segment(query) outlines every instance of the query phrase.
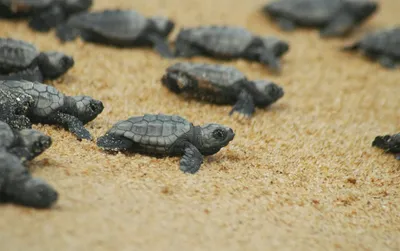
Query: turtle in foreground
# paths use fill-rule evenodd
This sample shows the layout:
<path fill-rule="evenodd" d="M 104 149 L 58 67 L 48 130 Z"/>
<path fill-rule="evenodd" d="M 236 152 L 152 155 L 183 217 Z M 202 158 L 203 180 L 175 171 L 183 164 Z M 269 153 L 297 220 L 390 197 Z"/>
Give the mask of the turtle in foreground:
<path fill-rule="evenodd" d="M 260 80 L 252 81 L 248 80 L 244 74 L 234 67 L 222 65 L 199 63 L 180 62 L 168 67 L 161 80 L 163 85 L 173 92 L 189 98 L 194 98 L 218 104 L 235 104 L 229 114 L 231 115 L 236 112 L 247 117 L 252 116 L 255 111 L 255 107 L 267 107 L 285 95 L 283 89 L 279 86 L 272 82 L 264 80 Z"/>
<path fill-rule="evenodd" d="M 74 61 L 72 57 L 56 51 L 52 51 L 40 52 L 33 44 L 20 40 L 9 38 L 0 38 L 0 80 L 18 80 L 22 79 L 41 82 L 46 79 L 53 80 L 63 75 L 74 65 Z"/>
<path fill-rule="evenodd" d="M 396 133 L 398 134 L 391 135 L 377 136 L 372 143 L 372 146 L 380 148 L 387 152 L 396 154 L 396 159 L 400 161 L 400 133 Z"/>
<path fill-rule="evenodd" d="M 13 129 L 20 130 L 25 129 L 32 128 L 32 125 L 29 119 L 26 115 L 30 107 L 34 106 L 34 101 L 32 97 L 28 95 L 21 93 L 17 93 L 7 90 L 2 90 L 0 87 L 0 120 L 6 123 Z"/>
<path fill-rule="evenodd" d="M 88 96 L 67 96 L 61 93 L 56 89 L 54 87 L 37 82 L 33 82 L 22 80 L 19 81 L 10 80 L 6 81 L 0 81 L 0 90 L 8 90 L 12 92 L 21 93 L 31 96 L 34 101 L 34 105 L 30 107 L 26 115 L 32 123 L 55 124 L 59 125 L 70 131 L 79 139 L 87 139 L 91 141 L 92 137 L 89 132 L 85 129 L 84 125 L 94 119 L 103 111 L 104 107 L 101 101 L 92 98 Z"/>
<path fill-rule="evenodd" d="M 242 58 L 250 61 L 254 61 L 268 66 L 274 71 L 280 71 L 281 67 L 279 58 L 289 50 L 289 43 L 270 36 L 262 37 L 254 34 L 244 28 L 236 26 L 221 26 L 211 25 L 209 26 L 202 26 L 191 28 L 184 28 L 180 30 L 175 42 L 175 56 L 178 57 L 190 58 L 196 56 L 208 56 L 226 60 Z"/>
<path fill-rule="evenodd" d="M 4 149 L 8 152 L 13 154 L 21 159 L 22 162 L 30 161 L 42 153 L 51 146 L 52 142 L 51 137 L 48 136 L 37 130 L 33 129 L 14 130 L 6 123 L 0 121 L 0 149 Z"/>
<path fill-rule="evenodd" d="M 46 32 L 62 23 L 69 17 L 74 14 L 86 11 L 91 7 L 93 0 L 17 0 L 0 0 L 0 18 L 25 18 L 29 19 L 29 27 L 38 32 Z"/>
<path fill-rule="evenodd" d="M 167 42 L 167 38 L 174 27 L 174 23 L 166 18 L 162 17 L 154 17 L 148 18 L 133 10 L 106 10 L 97 12 L 88 12 L 75 15 L 68 19 L 66 23 L 57 28 L 57 37 L 63 42 L 73 40 L 79 36 L 85 41 L 94 43 L 110 45 L 118 47 L 127 47 L 152 46 L 158 53 L 164 57 L 173 57 Z"/>
<path fill-rule="evenodd" d="M 378 10 L 378 2 L 367 0 L 287 0 L 278 0 L 266 4 L 262 9 L 263 13 L 277 23 L 281 30 L 288 31 L 294 30 L 297 26 L 318 28 L 320 32 L 320 37 L 341 37 L 349 34 L 355 28 L 362 24 Z"/>
<path fill-rule="evenodd" d="M 9 202 L 35 208 L 50 208 L 58 199 L 58 193 L 55 189 L 42 179 L 32 177 L 27 169 L 16 156 L 5 151 L 0 150 L 0 202 L 3 203 L 10 203 Z"/>
<path fill-rule="evenodd" d="M 378 61 L 382 66 L 388 69 L 393 69 L 397 67 L 400 63 L 400 26 L 396 26 L 398 27 L 389 28 L 374 32 L 367 35 L 359 41 L 347 46 L 343 47 L 343 51 L 352 51 L 359 50 L 366 56 L 370 59 Z"/>
<path fill-rule="evenodd" d="M 203 155 L 212 155 L 218 152 L 223 147 L 227 146 L 230 141 L 232 141 L 235 135 L 232 129 L 222 125 L 216 124 L 208 124 L 201 126 L 195 126 L 182 117 L 175 115 L 166 115 L 160 114 L 156 115 L 146 114 L 143 116 L 132 117 L 124 121 L 117 122 L 105 135 L 98 138 L 97 145 L 101 148 L 107 151 L 120 151 L 135 152 L 153 155 L 182 156 L 180 163 L 180 169 L 186 173 L 196 173 L 203 162 Z"/>

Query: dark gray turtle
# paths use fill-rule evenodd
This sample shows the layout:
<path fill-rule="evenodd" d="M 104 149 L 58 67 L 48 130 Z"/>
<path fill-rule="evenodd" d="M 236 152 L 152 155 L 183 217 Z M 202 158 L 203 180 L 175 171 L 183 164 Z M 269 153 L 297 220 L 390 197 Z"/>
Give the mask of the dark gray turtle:
<path fill-rule="evenodd" d="M 391 135 L 377 136 L 372 143 L 372 146 L 383 149 L 386 152 L 393 153 L 396 155 L 396 159 L 400 161 L 400 133 L 396 133 L 398 134 Z"/>
<path fill-rule="evenodd" d="M 42 153 L 51 146 L 52 142 L 50 137 L 37 130 L 32 129 L 14 130 L 7 124 L 0 121 L 0 149 L 4 149 L 8 152 L 13 154 L 21 159 L 22 162 L 30 161 Z"/>
<path fill-rule="evenodd" d="M 372 60 L 376 60 L 384 67 L 389 69 L 393 69 L 397 67 L 400 62 L 400 26 L 392 28 L 388 28 L 378 31 L 371 33 L 367 35 L 359 41 L 347 46 L 343 47 L 343 50 L 347 51 L 351 51 L 360 50 L 366 56 Z"/>
<path fill-rule="evenodd" d="M 26 116 L 29 118 L 32 123 L 55 124 L 60 125 L 74 134 L 79 139 L 87 139 L 91 141 L 92 137 L 90 134 L 83 126 L 97 117 L 104 109 L 102 102 L 87 96 L 67 96 L 61 93 L 56 89 L 54 87 L 36 82 L 32 82 L 23 80 L 17 81 L 9 80 L 7 81 L 0 81 L 0 90 L 8 90 L 13 92 L 17 92 L 29 95 L 33 98 L 34 104 L 28 111 Z"/>
<path fill-rule="evenodd" d="M 31 81 L 37 81 L 41 82 L 45 79 L 56 79 L 68 71 L 74 64 L 73 58 L 60 52 L 53 51 L 39 52 L 35 45 L 24 41 L 10 38 L 0 38 L 0 80 L 18 80 L 23 79 Z"/>
<path fill-rule="evenodd" d="M 33 106 L 34 102 L 33 98 L 29 95 L 21 93 L 16 93 L 8 90 L 4 90 L 0 89 L 0 120 L 10 125 L 11 128 L 18 130 L 32 128 L 32 125 L 29 119 L 26 115 L 29 109 Z"/>
<path fill-rule="evenodd" d="M 359 26 L 363 23 L 377 11 L 378 7 L 378 3 L 374 1 L 364 0 L 284 0 L 280 0 L 267 3 L 262 10 L 264 14 L 276 22 L 282 30 L 289 31 L 294 30 L 296 26 L 311 27 L 319 28 L 321 37 L 335 37 L 344 36 L 350 33 L 355 28 Z"/>
<path fill-rule="evenodd" d="M 162 17 L 157 17 L 147 18 L 133 10 L 106 10 L 99 12 L 91 12 L 78 14 L 73 16 L 63 25 L 57 28 L 57 36 L 62 41 L 69 41 L 74 39 L 80 35 L 85 41 L 110 45 L 121 47 L 152 46 L 160 55 L 171 58 L 172 54 L 167 43 L 167 37 L 174 27 L 174 23 L 166 18 Z"/>
<path fill-rule="evenodd" d="M 203 161 L 203 155 L 211 155 L 217 153 L 221 148 L 226 146 L 233 139 L 235 134 L 232 129 L 222 125 L 216 124 L 208 124 L 201 126 L 195 126 L 182 117 L 175 115 L 166 115 L 160 114 L 156 115 L 146 114 L 143 116 L 132 117 L 124 121 L 117 122 L 105 135 L 98 138 L 97 145 L 101 148 L 108 151 L 122 151 L 135 152 L 154 155 L 183 156 L 180 161 L 180 168 L 183 172 L 194 173 L 198 171 Z"/>
<path fill-rule="evenodd" d="M 70 16 L 80 12 L 86 11 L 91 7 L 93 0 L 19 0 L 0 0 L 0 18 L 26 18 L 30 19 L 29 23 L 29 27 L 36 31 L 42 32 L 46 32 L 67 20 Z"/>
<path fill-rule="evenodd" d="M 37 178 L 33 178 L 25 166 L 20 161 L 17 157 L 12 154 L 0 150 L 0 202 L 3 203 L 10 203 L 9 202 L 35 208 L 50 208 L 58 199 L 58 192 L 44 180 Z"/>
<path fill-rule="evenodd" d="M 249 81 L 244 74 L 234 67 L 222 65 L 199 63 L 180 62 L 168 67 L 162 78 L 162 84 L 174 93 L 181 94 L 189 98 L 196 98 L 202 100 L 219 104 L 234 104 L 230 114 L 237 112 L 249 118 L 255 112 L 255 106 L 260 107 L 267 107 L 285 95 L 283 89 L 274 83 L 262 80 L 253 81 Z"/>
<path fill-rule="evenodd" d="M 276 38 L 266 37 L 260 37 L 241 27 L 231 26 L 219 26 L 213 25 L 211 26 L 203 26 L 192 28 L 184 28 L 180 30 L 175 42 L 175 56 L 189 58 L 195 56 L 208 56 L 226 60 L 230 59 L 241 58 L 251 61 L 259 62 L 270 67 L 273 71 L 280 71 L 280 57 L 289 50 L 289 44 Z"/>

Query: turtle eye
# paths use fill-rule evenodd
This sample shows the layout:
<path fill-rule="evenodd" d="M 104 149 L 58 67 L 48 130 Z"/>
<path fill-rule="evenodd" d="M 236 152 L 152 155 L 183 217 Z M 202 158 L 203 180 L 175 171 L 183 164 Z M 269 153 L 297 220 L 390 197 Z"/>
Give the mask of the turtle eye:
<path fill-rule="evenodd" d="M 215 131 L 214 129 L 213 136 L 214 138 L 218 140 L 222 140 L 225 139 L 226 135 L 226 132 L 224 130 L 220 129 L 216 129 Z"/>

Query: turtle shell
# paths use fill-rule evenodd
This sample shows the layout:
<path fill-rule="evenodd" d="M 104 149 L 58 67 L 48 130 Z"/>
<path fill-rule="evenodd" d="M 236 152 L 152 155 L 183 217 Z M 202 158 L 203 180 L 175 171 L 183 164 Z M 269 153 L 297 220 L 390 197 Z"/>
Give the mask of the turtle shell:
<path fill-rule="evenodd" d="M 253 40 L 254 37 L 252 33 L 245 29 L 240 27 L 230 26 L 199 26 L 201 27 L 182 29 L 181 32 L 181 37 L 188 42 L 194 45 L 202 48 L 206 50 L 215 54 L 221 55 L 232 56 L 240 56 L 249 46 Z"/>
<path fill-rule="evenodd" d="M 265 13 L 269 14 L 273 16 L 280 16 L 293 21 L 298 24 L 311 25 L 323 25 L 330 21 L 336 12 L 341 8 L 343 0 L 295 0 L 297 1 L 289 0 L 279 0 L 274 2 L 269 3 L 264 9 Z"/>
<path fill-rule="evenodd" d="M 33 98 L 34 102 L 33 108 L 31 111 L 34 115 L 40 117 L 44 117 L 49 115 L 56 111 L 64 105 L 64 95 L 54 88 L 54 87 L 36 82 L 31 82 L 22 80 L 16 81 L 8 80 L 10 81 L 5 81 L 0 84 L 0 88 L 6 88 L 10 90 L 22 93 L 29 95 Z"/>
<path fill-rule="evenodd" d="M 39 51 L 37 49 L 33 44 L 25 42 L 25 41 L 8 38 L 0 38 L 0 71 L 4 73 L 9 73 L 18 70 L 25 69 L 30 66 L 37 57 L 39 55 Z"/>
<path fill-rule="evenodd" d="M 175 115 L 166 115 L 160 114 L 156 115 L 146 114 L 143 116 L 132 117 L 124 121 L 117 122 L 107 133 L 120 137 L 124 137 L 138 144 L 145 149 L 161 153 L 166 153 L 171 146 L 181 137 L 190 131 L 193 125 L 182 117 Z"/>
<path fill-rule="evenodd" d="M 146 17 L 137 12 L 133 10 L 106 10 L 101 12 L 97 12 L 83 13 L 72 16 L 67 22 L 68 26 L 74 27 L 76 28 L 89 30 L 109 39 L 127 40 L 132 41 L 139 37 L 142 32 L 147 28 L 149 23 Z"/>
<path fill-rule="evenodd" d="M 360 46 L 361 48 L 375 53 L 389 55 L 395 58 L 400 59 L 400 27 L 396 27 L 382 30 L 366 35 L 360 42 Z"/>
<path fill-rule="evenodd" d="M 10 146 L 11 146 L 15 139 L 13 131 L 9 125 L 7 123 L 0 121 L 0 152 L 2 149 L 6 149 Z"/>
<path fill-rule="evenodd" d="M 212 88 L 225 89 L 231 87 L 236 83 L 247 80 L 246 76 L 241 72 L 234 67 L 223 65 L 210 64 L 198 63 L 181 62 L 173 65 L 166 69 L 168 72 L 172 72 L 183 73 L 197 80 L 198 88 L 201 89 L 214 89 Z"/>

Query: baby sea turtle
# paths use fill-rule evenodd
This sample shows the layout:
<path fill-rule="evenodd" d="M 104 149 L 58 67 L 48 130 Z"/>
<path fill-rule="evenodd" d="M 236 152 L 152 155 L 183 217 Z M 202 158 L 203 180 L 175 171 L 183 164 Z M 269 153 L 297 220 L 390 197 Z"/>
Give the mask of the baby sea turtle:
<path fill-rule="evenodd" d="M 347 51 L 351 51 L 360 50 L 367 57 L 372 60 L 376 60 L 384 67 L 389 69 L 393 69 L 397 67 L 400 62 L 400 26 L 392 28 L 388 28 L 378 31 L 371 33 L 367 35 L 359 41 L 347 46 L 343 47 L 343 50 Z"/>
<path fill-rule="evenodd" d="M 232 129 L 222 125 L 212 123 L 201 126 L 195 126 L 182 117 L 175 115 L 166 115 L 160 114 L 156 115 L 146 114 L 143 116 L 132 117 L 124 121 L 119 121 L 103 136 L 99 137 L 97 144 L 100 148 L 109 151 L 125 151 L 136 152 L 146 154 L 174 156 L 182 156 L 180 163 L 180 168 L 183 172 L 194 173 L 198 171 L 203 161 L 203 155 L 212 155 L 218 152 L 223 147 L 227 146 L 229 142 L 233 139 L 235 135 Z"/>
<path fill-rule="evenodd" d="M 398 134 L 391 135 L 377 136 L 372 143 L 372 146 L 380 148 L 387 152 L 396 154 L 396 159 L 400 161 L 400 133 L 396 133 Z"/>
<path fill-rule="evenodd" d="M 25 166 L 20 161 L 17 157 L 12 154 L 0 150 L 0 203 L 6 203 L 10 202 L 33 208 L 50 208 L 58 199 L 58 192 L 44 180 L 37 178 L 33 178 Z"/>
<path fill-rule="evenodd" d="M 0 89 L 0 120 L 8 124 L 12 128 L 18 130 L 32 128 L 32 125 L 29 119 L 26 115 L 29 109 L 34 105 L 34 101 L 32 97 L 23 93 L 18 93 L 7 90 Z"/>
<path fill-rule="evenodd" d="M 0 81 L 0 90 L 8 90 L 14 92 L 22 93 L 31 96 L 34 101 L 34 105 L 30 107 L 26 115 L 32 123 L 55 124 L 60 125 L 74 134 L 75 134 L 78 139 L 87 139 L 91 141 L 92 137 L 90 134 L 83 126 L 97 117 L 103 110 L 103 105 L 101 101 L 92 98 L 88 96 L 67 96 L 61 93 L 56 89 L 54 87 L 37 82 L 33 82 L 22 80 L 19 81 L 9 80 L 7 81 Z"/>
<path fill-rule="evenodd" d="M 46 32 L 64 22 L 70 16 L 80 12 L 86 11 L 91 7 L 93 0 L 18 0 L 0 0 L 0 17 L 7 18 L 30 18 L 29 25 L 31 29 L 41 32 Z"/>
<path fill-rule="evenodd" d="M 274 83 L 269 81 L 263 80 L 252 81 L 248 80 L 244 74 L 234 67 L 222 65 L 199 63 L 179 62 L 167 68 L 166 73 L 162 78 L 162 84 L 171 91 L 178 94 L 182 94 L 186 97 L 191 98 L 195 98 L 218 104 L 234 104 L 230 114 L 237 112 L 249 118 L 255 111 L 255 106 L 260 107 L 267 107 L 285 95 L 283 89 Z"/>
<path fill-rule="evenodd" d="M 62 41 L 69 41 L 74 39 L 80 35 L 85 41 L 122 47 L 151 46 L 161 55 L 165 57 L 171 57 L 172 54 L 167 43 L 167 37 L 174 27 L 174 23 L 166 18 L 162 17 L 156 17 L 146 18 L 141 14 L 133 10 L 103 10 L 105 11 L 83 13 L 72 16 L 65 24 L 57 28 L 57 36 Z"/>
<path fill-rule="evenodd" d="M 56 79 L 68 71 L 74 64 L 73 58 L 60 52 L 54 51 L 39 52 L 35 45 L 24 41 L 10 38 L 0 38 L 0 80 L 4 80 L 8 79 L 15 80 L 23 79 L 31 81 L 37 81 L 41 82 L 45 79 Z"/>
<path fill-rule="evenodd" d="M 8 152 L 20 158 L 22 162 L 30 161 L 42 153 L 51 146 L 52 142 L 50 137 L 37 130 L 33 129 L 13 130 L 9 125 L 5 123 L 0 121 L 0 149 L 4 149 Z"/>
<path fill-rule="evenodd" d="M 262 11 L 267 16 L 276 22 L 281 29 L 287 31 L 294 30 L 296 26 L 311 27 L 319 28 L 321 37 L 335 37 L 344 36 L 350 33 L 355 28 L 364 22 L 378 10 L 378 3 L 374 1 L 364 0 L 284 0 L 278 0 L 269 3 L 263 7 Z"/>
<path fill-rule="evenodd" d="M 255 35 L 249 31 L 241 27 L 235 26 L 220 26 L 212 25 L 210 26 L 203 26 L 192 28 L 184 28 L 180 30 L 175 42 L 175 56 L 189 58 L 195 56 L 207 56 L 229 60 L 227 59 L 242 58 L 251 61 L 259 62 L 270 67 L 273 71 L 279 71 L 281 67 L 279 58 L 289 50 L 289 43 L 270 36 L 263 37 Z"/>

